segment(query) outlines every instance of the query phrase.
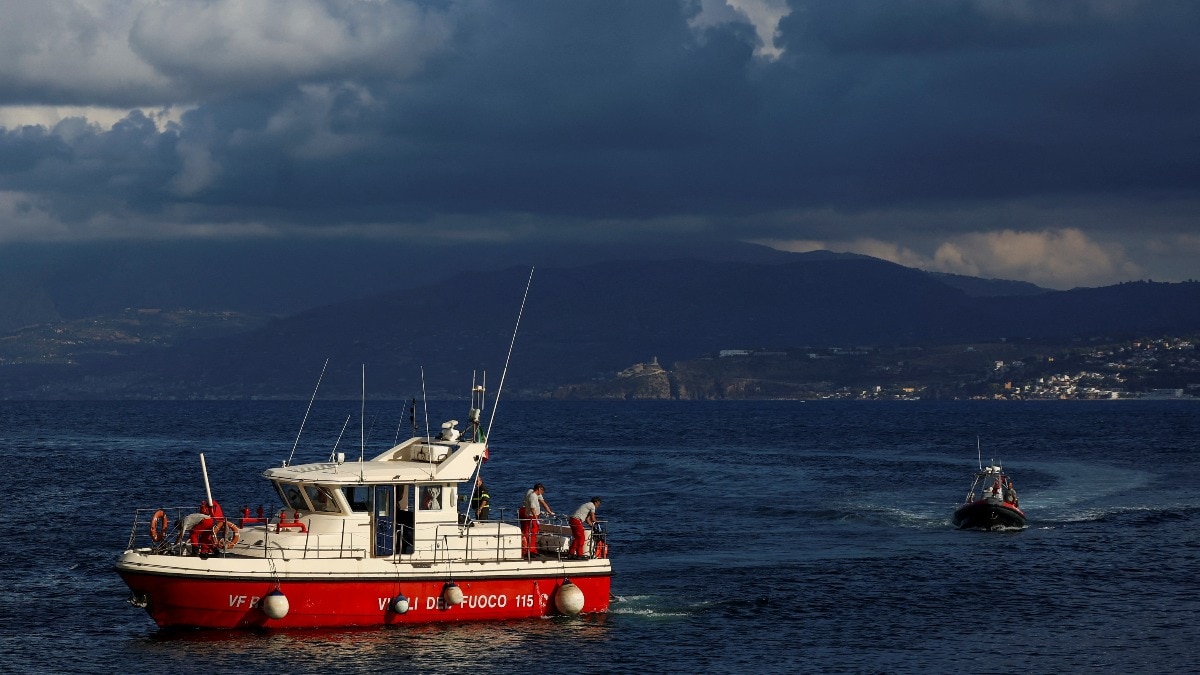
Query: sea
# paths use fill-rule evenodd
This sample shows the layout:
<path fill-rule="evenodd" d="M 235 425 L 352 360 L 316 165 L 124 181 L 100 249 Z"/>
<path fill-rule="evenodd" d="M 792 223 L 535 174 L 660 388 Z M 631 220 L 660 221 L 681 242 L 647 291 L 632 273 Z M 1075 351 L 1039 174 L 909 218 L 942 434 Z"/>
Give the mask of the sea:
<path fill-rule="evenodd" d="M 0 671 L 18 673 L 376 673 L 641 673 L 1194 673 L 1200 667 L 1200 401 L 892 402 L 564 402 L 503 400 L 484 416 L 492 425 L 489 461 L 483 467 L 496 512 L 515 509 L 526 489 L 541 481 L 552 510 L 564 514 L 600 495 L 615 574 L 607 614 L 492 623 L 285 632 L 161 631 L 133 605 L 112 566 L 129 541 L 135 508 L 198 505 L 204 495 L 203 452 L 213 495 L 228 511 L 278 505 L 261 472 L 284 461 L 323 461 L 335 452 L 372 455 L 411 433 L 407 403 L 368 401 L 237 402 L 0 402 Z M 958 531 L 949 522 L 980 463 L 1002 462 L 1019 491 L 1029 527 L 1015 532 Z M 422 430 L 468 415 L 466 400 L 422 403 L 416 417 Z"/>

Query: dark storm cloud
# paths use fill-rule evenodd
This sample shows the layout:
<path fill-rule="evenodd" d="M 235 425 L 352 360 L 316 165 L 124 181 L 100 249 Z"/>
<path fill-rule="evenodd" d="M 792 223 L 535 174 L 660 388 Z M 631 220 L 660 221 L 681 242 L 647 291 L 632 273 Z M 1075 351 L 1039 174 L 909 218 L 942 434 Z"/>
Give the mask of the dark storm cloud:
<path fill-rule="evenodd" d="M 1192 83 L 1200 65 L 1190 34 L 1199 24 L 1194 6 L 1171 3 L 861 2 L 804 4 L 780 23 L 785 59 L 773 69 L 768 90 L 791 99 L 777 102 L 773 109 L 809 112 L 802 125 L 781 134 L 794 152 L 816 158 L 811 167 L 818 174 L 830 167 L 863 189 L 841 193 L 856 200 L 963 199 L 1045 194 L 1188 188 L 1196 177 L 1196 163 L 1187 158 L 1198 100 Z M 838 191 L 827 181 L 820 192 Z"/>
<path fill-rule="evenodd" d="M 699 41 L 676 6 L 666 3 L 610 3 L 599 5 L 564 3 L 520 3 L 520 7 L 501 6 L 496 13 L 473 14 L 460 25 L 460 40 L 469 47 L 446 56 L 435 66 L 436 78 L 424 78 L 394 93 L 388 104 L 399 113 L 391 130 L 402 138 L 417 139 L 418 161 L 403 164 L 410 198 L 432 198 L 477 209 L 502 209 L 570 215 L 652 215 L 700 205 L 692 178 L 710 162 L 721 163 L 721 147 L 737 140 L 738 130 L 754 107 L 755 93 L 748 79 L 754 35 L 740 26 L 710 31 Z"/>
<path fill-rule="evenodd" d="M 0 238 L 102 234 L 120 222 L 121 233 L 153 236 L 202 224 L 225 232 L 359 225 L 431 236 L 594 236 L 599 228 L 635 234 L 650 229 L 775 240 L 849 241 L 860 236 L 931 251 L 957 235 L 1065 227 L 1082 235 L 1041 238 L 1103 249 L 1119 268 L 1135 227 L 1196 246 L 1197 134 L 1200 6 L 1174 2 L 877 0 L 795 1 L 783 9 L 774 37 L 745 18 L 773 0 L 682 2 L 380 2 L 352 1 L 133 3 L 82 1 L 62 4 L 2 3 L 9 27 L 1 28 L 0 101 L 6 105 L 114 105 L 146 109 L 109 128 L 67 120 L 53 127 L 4 128 L 0 138 Z M 168 104 L 190 109 L 172 124 L 146 116 Z"/>

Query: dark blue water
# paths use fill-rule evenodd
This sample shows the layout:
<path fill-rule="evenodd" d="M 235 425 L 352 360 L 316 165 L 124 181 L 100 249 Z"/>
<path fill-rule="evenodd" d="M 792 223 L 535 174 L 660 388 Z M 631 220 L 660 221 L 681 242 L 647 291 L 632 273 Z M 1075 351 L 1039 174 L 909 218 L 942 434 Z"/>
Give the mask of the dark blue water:
<path fill-rule="evenodd" d="M 495 507 L 515 508 L 524 489 L 540 480 L 552 509 L 565 513 L 595 494 L 605 498 L 599 514 L 609 520 L 616 600 L 609 615 L 494 624 L 284 633 L 158 632 L 144 612 L 126 604 L 127 592 L 110 567 L 127 541 L 134 507 L 197 505 L 204 494 L 198 454 L 205 452 L 215 497 L 229 509 L 274 502 L 259 473 L 290 455 L 307 403 L 32 403 L 0 402 L 0 514 L 0 670 L 68 672 L 562 672 L 1194 672 L 1200 669 L 1200 404 L 1182 402 L 896 403 L 501 403 L 485 472 Z M 1031 526 L 1022 532 L 955 532 L 948 520 L 975 470 L 977 435 L 985 458 L 1001 459 L 1016 483 Z M 348 415 L 353 418 L 338 448 L 354 458 L 364 443 L 370 455 L 395 440 L 401 404 L 370 403 L 360 432 L 358 403 L 317 403 L 296 449 L 296 462 L 327 458 Z M 466 402 L 430 404 L 430 422 L 465 418 Z"/>

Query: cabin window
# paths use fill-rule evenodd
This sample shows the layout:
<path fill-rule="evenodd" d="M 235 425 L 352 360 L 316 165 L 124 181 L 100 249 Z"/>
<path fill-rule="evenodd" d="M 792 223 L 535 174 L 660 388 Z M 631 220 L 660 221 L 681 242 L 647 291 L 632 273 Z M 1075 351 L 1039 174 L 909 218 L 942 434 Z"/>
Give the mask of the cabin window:
<path fill-rule="evenodd" d="M 428 486 L 421 489 L 421 506 L 422 510 L 441 510 L 442 506 L 442 488 L 437 486 Z"/>
<path fill-rule="evenodd" d="M 370 508 L 370 488 L 367 486 L 347 486 L 343 488 L 343 493 L 348 504 L 353 512 L 369 512 Z"/>
<path fill-rule="evenodd" d="M 293 510 L 309 510 L 310 508 L 303 495 L 303 492 L 298 485 L 287 483 L 277 483 L 277 488 L 281 497 L 286 505 Z"/>
<path fill-rule="evenodd" d="M 313 505 L 315 511 L 338 513 L 340 509 L 333 494 L 326 487 L 310 485 L 304 487 L 309 499 Z"/>

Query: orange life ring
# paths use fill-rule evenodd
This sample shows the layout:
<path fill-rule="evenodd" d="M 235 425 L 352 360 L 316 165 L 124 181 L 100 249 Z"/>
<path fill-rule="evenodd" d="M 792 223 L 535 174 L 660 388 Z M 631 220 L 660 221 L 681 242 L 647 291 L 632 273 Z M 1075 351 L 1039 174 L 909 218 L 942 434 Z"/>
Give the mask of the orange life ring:
<path fill-rule="evenodd" d="M 169 520 L 165 510 L 159 509 L 154 514 L 150 523 L 150 537 L 155 542 L 160 542 L 165 538 L 168 528 Z"/>
<path fill-rule="evenodd" d="M 236 544 L 239 539 L 239 529 L 235 524 L 229 521 L 224 520 L 213 527 L 213 545 L 220 550 L 227 550 Z"/>

